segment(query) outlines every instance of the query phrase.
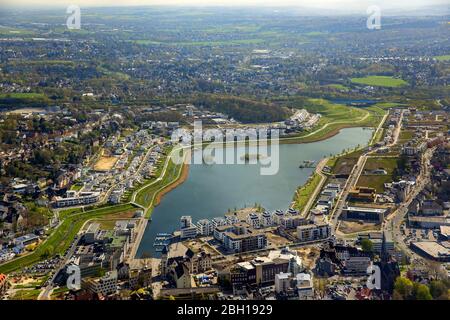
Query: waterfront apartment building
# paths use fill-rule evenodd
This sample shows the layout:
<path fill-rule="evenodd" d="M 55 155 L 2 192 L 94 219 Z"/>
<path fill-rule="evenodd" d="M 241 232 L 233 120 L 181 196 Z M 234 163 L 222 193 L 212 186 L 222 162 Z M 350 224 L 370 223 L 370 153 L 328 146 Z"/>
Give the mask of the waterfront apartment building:
<path fill-rule="evenodd" d="M 328 223 L 322 222 L 318 222 L 311 224 L 301 225 L 297 227 L 297 237 L 299 242 L 305 242 L 319 240 L 323 240 L 328 239 L 331 235 L 331 227 Z"/>
<path fill-rule="evenodd" d="M 190 216 L 182 216 L 180 219 L 180 238 L 182 239 L 186 239 L 193 238 L 197 236 L 197 226 L 192 223 L 192 217 Z"/>
<path fill-rule="evenodd" d="M 245 223 L 236 223 L 231 226 L 223 226 L 216 228 L 214 232 L 214 236 L 216 240 L 221 241 L 225 249 L 232 252 L 244 252 L 256 250 L 265 248 L 267 245 L 267 238 L 265 234 L 252 228 L 249 224 Z"/>
<path fill-rule="evenodd" d="M 214 217 L 211 222 L 213 226 L 213 229 L 215 229 L 220 226 L 222 226 L 229 225 L 228 221 L 223 217 Z"/>
<path fill-rule="evenodd" d="M 224 225 L 220 226 L 217 226 L 214 230 L 213 234 L 215 239 L 220 242 L 223 242 L 224 236 L 226 232 L 228 232 L 232 231 L 233 227 L 234 226 L 228 225 Z"/>
<path fill-rule="evenodd" d="M 223 244 L 226 249 L 235 252 L 244 252 L 256 250 L 265 248 L 267 245 L 267 240 L 266 235 L 262 233 L 258 233 L 254 234 L 252 233 L 240 234 L 236 234 L 232 232 L 227 232 L 224 236 Z"/>
<path fill-rule="evenodd" d="M 298 226 L 308 224 L 308 220 L 299 215 L 287 215 L 285 216 L 280 218 L 279 221 L 279 225 L 285 228 L 286 229 L 294 229 Z"/>
<path fill-rule="evenodd" d="M 261 228 L 261 221 L 260 216 L 256 213 L 250 213 L 247 217 L 247 222 L 252 228 L 257 229 Z"/>
<path fill-rule="evenodd" d="M 206 219 L 201 219 L 203 220 L 199 220 L 197 224 L 197 231 L 198 235 L 203 236 L 210 236 L 214 231 L 213 225 L 210 220 Z"/>
<path fill-rule="evenodd" d="M 191 227 L 192 225 L 192 217 L 190 216 L 182 216 L 180 219 L 180 229 L 187 228 Z"/>
<path fill-rule="evenodd" d="M 281 210 L 277 210 L 273 213 L 272 217 L 273 221 L 274 224 L 279 225 L 281 221 L 282 218 L 285 217 L 285 212 Z"/>
<path fill-rule="evenodd" d="M 100 192 L 85 192 L 67 191 L 66 197 L 58 197 L 60 196 L 55 197 L 54 205 L 59 208 L 64 207 L 74 206 L 87 205 L 95 203 L 99 201 L 100 197 Z"/>
<path fill-rule="evenodd" d="M 261 216 L 261 226 L 264 227 L 269 227 L 273 225 L 273 223 L 272 214 L 270 212 L 266 211 L 264 211 Z"/>
<path fill-rule="evenodd" d="M 197 226 L 194 225 L 189 227 L 181 229 L 180 230 L 180 237 L 182 240 L 187 239 L 195 238 L 197 235 Z"/>

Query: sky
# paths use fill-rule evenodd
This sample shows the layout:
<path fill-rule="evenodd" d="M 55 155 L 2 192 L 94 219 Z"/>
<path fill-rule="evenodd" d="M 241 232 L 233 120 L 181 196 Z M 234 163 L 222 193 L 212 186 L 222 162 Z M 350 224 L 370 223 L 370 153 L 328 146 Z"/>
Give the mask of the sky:
<path fill-rule="evenodd" d="M 71 4 L 75 4 L 81 7 L 96 6 L 115 6 L 122 5 L 126 6 L 139 5 L 199 5 L 203 6 L 212 5 L 239 6 L 239 5 L 256 6 L 292 6 L 333 9 L 346 10 L 352 11 L 355 10 L 365 10 L 369 6 L 374 4 L 378 5 L 382 8 L 411 10 L 425 6 L 440 5 L 448 5 L 450 8 L 450 0 L 124 0 L 120 1 L 116 0 L 0 0 L 0 9 L 2 5 L 15 6 L 41 7 L 48 6 L 67 6 Z"/>

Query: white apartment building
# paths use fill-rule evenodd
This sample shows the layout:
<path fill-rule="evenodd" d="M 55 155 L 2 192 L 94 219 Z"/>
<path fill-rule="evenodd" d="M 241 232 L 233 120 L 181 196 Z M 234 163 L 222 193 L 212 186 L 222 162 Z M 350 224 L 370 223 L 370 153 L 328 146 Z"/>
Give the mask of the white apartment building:
<path fill-rule="evenodd" d="M 256 229 L 258 229 L 261 227 L 261 223 L 260 216 L 256 213 L 250 213 L 247 217 L 247 223 L 252 227 Z"/>
<path fill-rule="evenodd" d="M 269 227 L 273 225 L 272 213 L 266 211 L 262 213 L 261 218 L 261 226 L 264 227 Z"/>
<path fill-rule="evenodd" d="M 86 289 L 94 293 L 105 296 L 115 293 L 117 290 L 117 271 L 116 270 L 108 272 L 104 277 L 98 279 L 94 279 L 90 278 L 90 279 L 83 280 L 83 284 Z"/>
<path fill-rule="evenodd" d="M 329 224 L 324 222 L 318 222 L 314 224 L 301 225 L 297 227 L 297 237 L 300 242 L 304 242 L 317 240 L 326 239 L 331 236 L 331 228 Z"/>
<path fill-rule="evenodd" d="M 314 294 L 313 284 L 313 280 L 311 274 L 305 273 L 300 273 L 296 275 L 297 286 L 297 290 L 298 294 L 300 300 L 309 299 L 313 298 Z"/>
<path fill-rule="evenodd" d="M 208 236 L 212 234 L 213 234 L 214 229 L 213 225 L 210 220 L 206 219 L 201 219 L 203 220 L 199 220 L 197 224 L 197 231 L 198 235 L 203 236 Z"/>
<path fill-rule="evenodd" d="M 54 203 L 56 207 L 65 207 L 72 206 L 87 205 L 98 202 L 100 198 L 100 192 L 80 192 L 78 193 L 74 191 L 67 191 L 66 197 L 55 197 L 55 201 Z"/>
<path fill-rule="evenodd" d="M 291 280 L 292 274 L 290 273 L 282 273 L 284 272 L 275 275 L 275 289 L 276 293 L 279 293 L 288 291 L 291 287 Z"/>

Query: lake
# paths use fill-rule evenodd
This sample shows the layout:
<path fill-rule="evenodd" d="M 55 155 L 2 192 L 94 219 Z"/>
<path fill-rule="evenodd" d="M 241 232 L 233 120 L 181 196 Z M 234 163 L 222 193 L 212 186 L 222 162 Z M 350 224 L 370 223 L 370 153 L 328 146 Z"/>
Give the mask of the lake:
<path fill-rule="evenodd" d="M 143 252 L 149 252 L 154 256 L 158 256 L 153 247 L 153 243 L 157 233 L 165 232 L 170 233 L 178 229 L 180 216 L 191 215 L 194 223 L 201 219 L 222 216 L 230 209 L 252 206 L 256 203 L 271 211 L 278 209 L 287 210 L 290 205 L 297 187 L 305 183 L 314 169 L 310 168 L 299 169 L 299 165 L 306 160 L 318 161 L 325 156 L 340 153 L 344 149 L 353 148 L 359 145 L 366 145 L 370 140 L 373 130 L 365 128 L 348 128 L 342 130 L 336 135 L 326 140 L 304 144 L 280 144 L 279 149 L 279 169 L 276 175 L 260 175 L 260 164 L 211 165 L 205 164 L 196 164 L 190 165 L 188 178 L 185 182 L 164 196 L 160 203 L 154 210 L 152 214 L 152 221 L 148 223 L 137 253 L 137 257 L 141 256 Z"/>

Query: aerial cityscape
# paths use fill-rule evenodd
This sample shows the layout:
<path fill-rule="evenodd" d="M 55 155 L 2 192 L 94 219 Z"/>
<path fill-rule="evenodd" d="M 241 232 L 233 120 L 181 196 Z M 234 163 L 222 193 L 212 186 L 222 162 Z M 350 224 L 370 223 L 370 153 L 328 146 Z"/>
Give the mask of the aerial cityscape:
<path fill-rule="evenodd" d="M 282 6 L 127 6 L 90 5 L 32 8 L 0 4 L 0 300 L 227 300 L 450 300 L 450 4 L 437 0 L 414 11 L 374 6 L 351 12 Z"/>

